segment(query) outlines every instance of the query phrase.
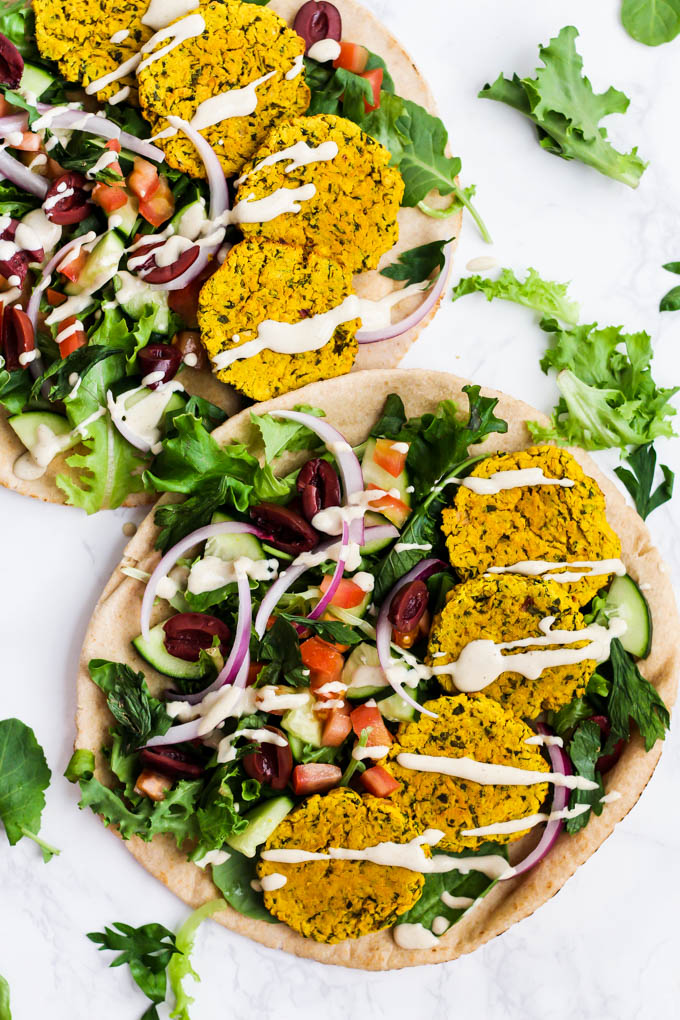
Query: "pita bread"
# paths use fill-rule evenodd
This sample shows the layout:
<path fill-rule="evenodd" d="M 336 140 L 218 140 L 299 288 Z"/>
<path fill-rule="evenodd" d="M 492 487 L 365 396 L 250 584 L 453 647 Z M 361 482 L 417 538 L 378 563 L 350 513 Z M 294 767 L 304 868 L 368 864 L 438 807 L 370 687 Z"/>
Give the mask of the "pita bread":
<path fill-rule="evenodd" d="M 437 114 L 434 98 L 424 78 L 404 49 L 371 12 L 352 0 L 335 0 L 343 18 L 343 34 L 346 39 L 357 40 L 384 58 L 395 83 L 397 93 L 423 106 L 431 113 Z M 455 244 L 460 233 L 462 210 L 444 220 L 427 217 L 418 210 L 402 208 L 398 216 L 400 235 L 397 245 L 382 257 L 379 268 L 355 277 L 355 289 L 361 297 L 377 299 L 394 289 L 394 282 L 381 276 L 379 270 L 396 259 L 401 252 L 432 241 L 453 238 Z M 7 422 L 7 412 L 0 407 L 0 484 L 16 492 L 48 502 L 66 504 L 65 494 L 56 486 L 56 476 L 70 471 L 65 462 L 74 450 L 52 460 L 42 478 L 30 481 L 18 478 L 11 469 L 25 448 Z M 438 304 L 419 325 L 392 341 L 360 346 L 354 370 L 395 367 L 437 311 Z M 245 406 L 247 400 L 212 375 L 185 368 L 180 379 L 189 392 L 210 400 L 231 415 Z M 291 24 L 301 4 L 301 0 L 274 0 L 269 6 Z M 124 505 L 130 506 L 154 502 L 154 493 L 141 492 L 130 496 Z M 400 305 L 400 315 L 407 316 L 420 301 L 416 296 Z M 447 207 L 451 198 L 440 199 L 436 194 L 431 200 L 433 206 Z"/>
<path fill-rule="evenodd" d="M 284 925 L 251 920 L 230 909 L 215 917 L 222 925 L 268 946 L 326 963 L 371 970 L 383 970 L 451 960 L 475 949 L 528 915 L 555 894 L 583 862 L 594 853 L 634 805 L 652 775 L 663 748 L 660 742 L 647 754 L 638 735 L 627 746 L 618 764 L 606 776 L 606 786 L 623 794 L 575 836 L 562 835 L 548 856 L 527 875 L 497 884 L 478 906 L 440 938 L 438 947 L 422 950 L 399 949 L 389 931 L 330 946 L 305 939 Z M 449 397 L 465 407 L 464 380 L 448 374 L 416 370 L 371 371 L 314 385 L 255 407 L 258 413 L 275 408 L 289 408 L 299 402 L 322 407 L 331 421 L 353 445 L 364 440 L 390 392 L 399 392 L 410 416 L 434 410 L 441 400 Z M 608 520 L 622 540 L 622 557 L 630 575 L 643 586 L 652 612 L 655 638 L 650 655 L 640 666 L 670 708 L 675 699 L 680 655 L 676 640 L 680 623 L 668 574 L 643 522 L 584 452 L 572 451 L 585 470 L 596 479 L 606 496 Z M 139 633 L 139 615 L 144 585 L 122 574 L 119 567 L 110 579 L 95 610 L 82 651 L 78 680 L 76 748 L 98 749 L 105 743 L 110 720 L 103 695 L 89 678 L 87 663 L 93 658 L 123 660 L 144 671 L 153 689 L 161 689 L 167 683 L 136 655 L 129 641 Z M 124 844 L 140 863 L 193 909 L 219 894 L 207 873 L 187 861 L 170 838 L 160 837 L 147 844 L 135 838 Z M 485 389 L 486 395 L 499 397 L 497 414 L 509 423 L 506 435 L 492 435 L 482 448 L 503 451 L 519 450 L 530 444 L 526 420 L 546 420 L 537 410 L 507 395 Z M 122 564 L 152 570 L 161 555 L 152 549 L 157 532 L 150 513 L 126 549 Z M 214 434 L 223 442 L 247 438 L 252 427 L 246 411 L 221 426 Z M 97 774 L 106 782 L 106 770 L 100 755 Z M 525 842 L 514 851 L 519 859 L 528 851 Z"/>

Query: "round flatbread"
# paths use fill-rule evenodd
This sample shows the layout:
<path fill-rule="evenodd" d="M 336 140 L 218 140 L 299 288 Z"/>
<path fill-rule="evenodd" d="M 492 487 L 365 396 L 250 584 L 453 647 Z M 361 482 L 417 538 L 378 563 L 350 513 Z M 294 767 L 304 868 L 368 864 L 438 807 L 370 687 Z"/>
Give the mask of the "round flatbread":
<path fill-rule="evenodd" d="M 627 745 L 617 765 L 607 774 L 607 787 L 622 794 L 575 836 L 562 835 L 547 857 L 528 874 L 497 884 L 474 909 L 444 935 L 435 948 L 409 950 L 398 947 L 388 932 L 377 933 L 329 946 L 304 938 L 287 927 L 249 919 L 230 909 L 215 916 L 220 923 L 265 945 L 322 962 L 371 970 L 382 970 L 450 960 L 476 949 L 545 903 L 596 850 L 632 808 L 651 777 L 662 750 L 660 742 L 647 754 L 638 735 Z M 258 406 L 258 413 L 303 403 L 324 408 L 328 421 L 339 429 L 351 444 L 363 442 L 391 392 L 401 394 L 408 416 L 434 412 L 441 399 L 452 399 L 465 408 L 464 380 L 448 374 L 417 370 L 362 373 L 313 385 Z M 680 652 L 675 638 L 680 622 L 669 576 L 643 522 L 585 452 L 572 450 L 583 469 L 597 481 L 606 497 L 608 521 L 621 540 L 622 558 L 629 574 L 644 588 L 652 615 L 655 637 L 650 656 L 639 666 L 670 708 L 676 697 Z M 151 685 L 164 683 L 133 651 L 130 643 L 139 631 L 139 615 L 144 586 L 117 569 L 110 579 L 95 610 L 82 651 L 78 680 L 76 748 L 94 749 L 105 744 L 110 720 L 103 694 L 90 680 L 87 665 L 92 657 L 126 661 L 134 668 L 144 670 Z M 156 838 L 150 844 L 133 837 L 125 846 L 145 868 L 194 909 L 218 894 L 209 875 L 187 860 L 170 837 Z M 495 412 L 509 424 L 506 435 L 492 435 L 482 448 L 504 451 L 520 450 L 530 445 L 526 421 L 547 419 L 528 405 L 504 394 L 484 391 L 500 400 Z M 159 553 L 153 549 L 156 533 L 151 513 L 125 550 L 123 564 L 149 571 L 158 563 Z M 249 413 L 239 414 L 214 433 L 221 442 L 248 438 L 252 427 Z M 518 860 L 528 852 L 522 841 L 514 844 L 511 860 Z M 106 769 L 100 754 L 98 761 L 98 774 L 105 779 Z"/>
<path fill-rule="evenodd" d="M 384 58 L 394 82 L 397 93 L 437 114 L 437 108 L 429 86 L 409 55 L 378 19 L 354 0 L 336 0 L 342 17 L 344 38 L 358 41 Z M 382 256 L 377 268 L 354 277 L 353 288 L 360 297 L 377 300 L 394 289 L 394 282 L 380 275 L 380 270 L 397 259 L 401 252 L 430 242 L 453 238 L 454 247 L 460 234 L 462 211 L 444 219 L 430 218 L 414 208 L 401 208 L 398 213 L 399 237 L 397 243 Z M 0 406 L 0 484 L 16 492 L 49 502 L 66 504 L 66 495 L 56 484 L 57 476 L 71 471 L 64 462 L 73 451 L 55 458 L 41 478 L 29 481 L 14 475 L 13 464 L 26 450 L 7 423 L 8 413 Z M 360 346 L 351 371 L 392 368 L 399 363 L 422 330 L 432 319 L 438 309 L 438 303 L 417 326 L 393 340 Z M 188 391 L 210 400 L 232 415 L 243 406 L 245 399 L 210 373 L 184 370 L 182 380 Z M 291 26 L 303 0 L 273 0 L 267 7 L 280 16 Z M 62 6 L 50 0 L 39 0 L 45 24 L 54 18 L 60 41 L 64 33 Z M 103 33 L 97 28 L 98 35 L 92 37 L 103 72 L 112 70 L 110 39 L 106 37 L 106 45 L 97 49 L 96 42 Z M 138 0 L 130 0 L 123 8 L 140 33 L 140 41 L 146 41 L 148 31 L 141 32 Z M 399 317 L 408 316 L 421 301 L 416 295 L 399 304 Z M 135 505 L 153 502 L 153 494 L 142 492 L 129 496 L 124 505 Z M 89 1 L 79 14 L 81 21 L 94 20 L 99 26 L 99 15 Z M 450 204 L 450 198 L 441 199 L 435 194 L 429 201 L 433 206 Z M 124 17 L 119 28 L 129 27 Z M 108 92 L 117 90 L 114 84 Z"/>

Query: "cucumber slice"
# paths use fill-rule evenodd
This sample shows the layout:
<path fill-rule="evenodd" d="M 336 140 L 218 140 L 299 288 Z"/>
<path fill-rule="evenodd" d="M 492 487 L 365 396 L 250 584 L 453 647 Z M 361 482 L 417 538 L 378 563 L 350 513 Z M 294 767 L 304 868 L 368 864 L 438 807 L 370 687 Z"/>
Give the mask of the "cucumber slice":
<path fill-rule="evenodd" d="M 205 550 L 205 556 L 214 556 L 226 561 L 232 561 L 244 556 L 254 560 L 261 560 L 266 558 L 261 544 L 255 536 L 245 533 L 243 534 L 225 534 L 216 536 L 207 540 Z M 232 517 L 218 511 L 212 515 L 211 523 L 215 524 L 228 521 L 233 521 Z"/>
<path fill-rule="evenodd" d="M 313 709 L 314 700 L 311 696 L 306 704 L 287 710 L 283 716 L 281 722 L 282 728 L 304 743 L 318 747 L 322 747 L 322 724 L 317 713 Z"/>
<path fill-rule="evenodd" d="M 377 553 L 393 542 L 394 538 L 387 538 L 367 542 L 361 549 L 362 556 Z M 385 518 L 380 514 L 370 511 L 365 514 L 365 527 L 385 526 Z"/>
<path fill-rule="evenodd" d="M 132 641 L 133 646 L 146 661 L 162 674 L 174 678 L 190 680 L 203 678 L 206 674 L 204 666 L 200 662 L 191 662 L 173 656 L 165 649 L 163 624 L 157 624 L 150 632 L 148 641 L 140 635 Z"/>
<path fill-rule="evenodd" d="M 118 234 L 122 235 L 124 240 L 128 240 L 131 236 L 138 217 L 138 213 L 139 203 L 137 198 L 129 195 L 127 199 L 127 204 L 116 211 L 111 215 L 117 217 L 116 222 L 119 224 L 114 228 Z"/>
<path fill-rule="evenodd" d="M 648 603 L 636 582 L 628 574 L 615 577 L 607 594 L 603 610 L 606 617 L 615 616 L 627 622 L 627 629 L 620 639 L 622 645 L 630 654 L 641 659 L 646 658 L 650 651 L 652 639 L 652 620 Z"/>
<path fill-rule="evenodd" d="M 38 429 L 40 425 L 46 426 L 55 435 L 60 436 L 68 434 L 71 430 L 69 422 L 63 416 L 49 412 L 36 411 L 32 412 L 24 412 L 10 417 L 8 421 L 13 430 L 26 448 L 32 453 L 38 441 Z M 70 445 L 74 446 L 81 440 L 77 434 Z"/>
<path fill-rule="evenodd" d="M 185 237 L 192 241 L 197 239 L 200 235 L 203 225 L 207 219 L 205 202 L 202 198 L 197 200 L 185 206 L 178 211 L 171 220 L 170 224 L 173 229 L 174 234 Z"/>
<path fill-rule="evenodd" d="M 368 643 L 363 642 L 354 647 L 343 668 L 342 681 L 348 685 L 346 697 L 352 700 L 361 700 L 376 696 L 384 691 L 389 684 L 379 664 L 377 649 Z"/>
<path fill-rule="evenodd" d="M 28 63 L 24 63 L 24 68 L 19 87 L 19 91 L 31 93 L 38 98 L 54 83 L 55 77 L 43 69 L 34 65 Z"/>
<path fill-rule="evenodd" d="M 416 716 L 416 710 L 399 695 L 395 693 L 391 696 L 382 700 L 377 703 L 379 710 L 383 717 L 389 721 L 396 722 L 406 722 L 413 721 Z"/>
<path fill-rule="evenodd" d="M 235 850 L 249 858 L 253 858 L 259 846 L 265 842 L 294 807 L 294 802 L 290 797 L 281 796 L 270 799 L 256 807 L 245 816 L 248 826 L 243 832 L 227 838 L 226 843 Z"/>
<path fill-rule="evenodd" d="M 408 475 L 404 469 L 397 478 L 383 469 L 373 459 L 376 446 L 376 439 L 368 439 L 361 465 L 364 479 L 365 487 L 372 484 L 387 492 L 393 489 L 397 489 L 399 494 L 398 498 L 408 506 L 411 506 L 411 496 L 408 490 L 410 483 Z"/>
<path fill-rule="evenodd" d="M 118 304 L 131 318 L 138 320 L 147 315 L 152 309 L 155 313 L 152 325 L 152 332 L 169 333 L 172 325 L 172 321 L 167 292 L 157 291 L 140 279 L 125 271 L 119 271 L 114 278 L 114 286 L 116 290 L 115 298 Z"/>
<path fill-rule="evenodd" d="M 125 243 L 117 230 L 109 230 L 94 247 L 77 281 L 69 283 L 66 289 L 68 294 L 73 295 L 81 294 L 86 292 L 91 294 L 100 289 L 116 275 L 121 258 L 125 250 Z"/>

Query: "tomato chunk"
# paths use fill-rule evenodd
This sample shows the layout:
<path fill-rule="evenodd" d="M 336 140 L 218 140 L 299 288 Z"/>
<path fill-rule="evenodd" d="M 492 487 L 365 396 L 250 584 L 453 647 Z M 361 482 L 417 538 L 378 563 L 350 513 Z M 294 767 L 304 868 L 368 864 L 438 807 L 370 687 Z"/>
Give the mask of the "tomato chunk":
<path fill-rule="evenodd" d="M 11 148 L 21 151 L 28 152 L 37 152 L 41 149 L 42 141 L 39 135 L 31 132 L 23 132 L 21 141 L 17 144 L 12 144 Z"/>
<path fill-rule="evenodd" d="M 404 471 L 408 453 L 408 449 L 404 452 L 398 448 L 401 444 L 396 443 L 392 440 L 383 438 L 376 441 L 376 445 L 373 457 L 374 462 L 380 467 L 396 478 Z"/>
<path fill-rule="evenodd" d="M 64 303 L 67 299 L 66 295 L 51 288 L 47 288 L 46 293 L 46 298 L 51 307 L 57 307 Z"/>
<path fill-rule="evenodd" d="M 367 48 L 359 44 L 351 42 L 340 42 L 340 52 L 337 58 L 333 62 L 333 68 L 342 68 L 356 74 L 360 74 L 365 70 L 369 56 L 369 52 Z"/>
<path fill-rule="evenodd" d="M 335 747 L 340 746 L 352 731 L 352 725 L 350 717 L 344 709 L 333 709 L 326 714 L 328 716 L 324 725 L 322 737 L 322 746 Z"/>
<path fill-rule="evenodd" d="M 78 279 L 89 257 L 88 252 L 82 250 L 76 257 L 71 259 L 66 265 L 62 264 L 59 268 L 59 272 L 68 279 L 74 282 Z"/>
<path fill-rule="evenodd" d="M 392 737 L 383 720 L 378 707 L 374 705 L 365 704 L 359 706 L 351 712 L 350 718 L 355 735 L 360 738 L 363 730 L 368 728 L 367 746 L 374 746 L 391 745 Z"/>
<path fill-rule="evenodd" d="M 63 360 L 74 351 L 86 345 L 88 340 L 87 334 L 75 316 L 69 316 L 61 322 L 57 336 L 57 341 L 59 345 L 60 356 Z M 59 336 L 63 333 L 69 333 L 63 341 L 59 342 Z M 70 328 L 74 326 L 78 323 L 78 328 L 72 332 Z"/>
<path fill-rule="evenodd" d="M 296 766 L 293 771 L 291 781 L 294 792 L 297 796 L 325 792 L 337 786 L 342 776 L 342 770 L 337 766 L 320 763 L 310 763 Z"/>
<path fill-rule="evenodd" d="M 157 192 L 160 185 L 160 178 L 156 166 L 150 162 L 140 157 L 135 157 L 133 169 L 128 178 L 128 186 L 132 193 L 138 197 L 141 202 L 146 202 Z"/>
<path fill-rule="evenodd" d="M 330 604 L 344 609 L 351 609 L 357 607 L 364 600 L 366 593 L 362 588 L 350 579 L 342 578 L 331 600 Z M 320 586 L 323 594 L 329 589 L 332 579 L 331 575 L 326 575 L 323 579 Z"/>
<path fill-rule="evenodd" d="M 378 109 L 380 105 L 380 99 L 384 73 L 382 67 L 378 67 L 367 71 L 362 72 L 359 76 L 368 81 L 372 91 L 372 104 L 364 98 L 364 105 L 367 113 Z"/>
<path fill-rule="evenodd" d="M 380 511 L 387 519 L 397 527 L 401 529 L 411 512 L 411 508 L 400 499 L 391 495 L 387 494 L 370 501 L 370 506 L 375 509 Z M 369 483 L 367 489 L 379 489 L 379 486 Z"/>
<path fill-rule="evenodd" d="M 125 205 L 127 202 L 127 195 L 124 189 L 118 184 L 111 185 L 100 182 L 95 185 L 92 194 L 92 200 L 108 215 Z"/>
<path fill-rule="evenodd" d="M 322 686 L 326 683 L 336 681 L 340 678 L 344 664 L 343 656 L 333 645 L 316 636 L 313 636 L 300 644 L 300 649 L 303 665 L 309 669 L 310 685 Z"/>
<path fill-rule="evenodd" d="M 159 227 L 164 223 L 174 214 L 175 208 L 174 198 L 167 180 L 164 176 L 159 176 L 158 186 L 150 199 L 140 202 L 139 212 L 152 226 Z"/>
<path fill-rule="evenodd" d="M 381 766 L 373 766 L 365 771 L 361 776 L 359 781 L 364 789 L 369 793 L 378 797 L 389 797 L 393 793 L 400 788 L 400 783 L 385 769 Z"/>

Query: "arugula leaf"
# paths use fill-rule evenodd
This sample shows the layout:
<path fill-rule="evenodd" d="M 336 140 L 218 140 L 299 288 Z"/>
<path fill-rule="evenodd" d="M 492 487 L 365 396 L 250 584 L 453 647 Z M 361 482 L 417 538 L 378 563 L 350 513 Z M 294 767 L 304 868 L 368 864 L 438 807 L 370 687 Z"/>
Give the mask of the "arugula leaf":
<path fill-rule="evenodd" d="M 248 858 L 230 848 L 230 858 L 222 864 L 212 866 L 212 877 L 213 881 L 231 907 L 247 917 L 276 924 L 276 919 L 265 908 L 262 893 L 253 889 L 250 882 L 256 879 L 256 858 Z"/>
<path fill-rule="evenodd" d="M 403 402 L 400 396 L 394 392 L 387 396 L 381 416 L 370 432 L 370 436 L 376 438 L 387 438 L 396 439 L 406 423 L 406 415 Z"/>
<path fill-rule="evenodd" d="M 30 399 L 32 379 L 29 373 L 21 369 L 10 372 L 6 369 L 4 358 L 0 357 L 0 404 L 11 414 L 17 414 L 23 411 Z"/>
<path fill-rule="evenodd" d="M 127 963 L 133 979 L 140 989 L 154 1005 L 164 1002 L 167 989 L 166 971 L 173 956 L 183 952 L 177 947 L 175 934 L 161 924 L 149 923 L 136 928 L 118 921 L 110 927 L 106 927 L 103 932 L 90 932 L 86 937 L 98 946 L 100 951 L 108 950 L 119 953 L 108 966 L 117 967 Z M 154 1013 L 145 1013 L 144 1016 L 154 1016 Z"/>
<path fill-rule="evenodd" d="M 309 450 L 315 450 L 322 444 L 318 436 L 304 425 L 298 422 L 274 418 L 268 413 L 261 415 L 251 412 L 250 418 L 252 423 L 258 430 L 264 450 L 266 462 L 270 463 L 286 451 Z M 324 413 L 321 409 L 312 407 L 308 405 L 295 405 L 294 410 L 310 414 L 316 417 L 325 417 Z"/>
<path fill-rule="evenodd" d="M 175 1006 L 169 1016 L 175 1020 L 190 1020 L 188 1008 L 195 1000 L 183 988 L 183 979 L 189 975 L 196 981 L 200 981 L 199 976 L 193 968 L 190 959 L 194 946 L 197 929 L 204 920 L 219 911 L 225 909 L 227 905 L 223 899 L 215 899 L 206 903 L 193 912 L 181 926 L 177 933 L 175 942 L 176 952 L 168 962 L 167 973 L 175 1000 Z"/>
<path fill-rule="evenodd" d="M 7 980 L 0 974 L 0 1020 L 12 1020 L 10 1005 L 10 989 Z"/>
<path fill-rule="evenodd" d="M 435 917 L 445 917 L 449 923 L 449 927 L 457 922 L 472 905 L 461 907 L 450 907 L 443 902 L 442 894 L 469 899 L 475 902 L 488 893 L 498 881 L 478 872 L 472 871 L 468 874 L 463 874 L 457 871 L 426 875 L 421 897 L 413 907 L 398 918 L 397 924 L 406 923 L 420 924 L 431 931 Z M 481 855 L 499 855 L 507 859 L 507 847 L 492 843 L 484 843 L 473 853 Z M 459 853 L 444 852 L 449 857 L 470 857 L 470 850 Z"/>
<path fill-rule="evenodd" d="M 569 745 L 569 756 L 577 775 L 598 783 L 597 788 L 590 790 L 577 789 L 573 791 L 570 801 L 570 809 L 582 804 L 588 804 L 591 809 L 565 821 L 567 833 L 574 834 L 586 826 L 592 812 L 596 815 L 601 815 L 603 808 L 601 801 L 604 791 L 601 775 L 595 768 L 602 751 L 601 746 L 602 733 L 597 724 L 592 721 L 584 721 L 578 726 Z"/>
<path fill-rule="evenodd" d="M 32 395 L 35 399 L 40 393 L 44 382 L 51 382 L 49 397 L 50 401 L 64 400 L 71 392 L 74 386 L 68 381 L 73 372 L 83 379 L 95 365 L 107 358 L 124 353 L 123 349 L 89 344 L 76 350 L 63 359 L 54 362 L 33 384 Z"/>
<path fill-rule="evenodd" d="M 632 470 L 621 467 L 614 468 L 615 473 L 623 483 L 633 499 L 638 513 L 644 520 L 656 509 L 672 498 L 675 477 L 673 471 L 665 465 L 660 466 L 664 478 L 652 493 L 657 457 L 652 444 L 644 444 L 633 451 L 625 458 Z"/>
<path fill-rule="evenodd" d="M 426 281 L 437 270 L 436 278 L 440 275 L 445 263 L 444 247 L 453 239 L 434 241 L 408 250 L 399 254 L 395 262 L 381 270 L 381 275 L 394 280 L 405 281 L 406 286 Z"/>
<path fill-rule="evenodd" d="M 563 331 L 554 320 L 543 320 L 541 326 L 551 337 L 552 345 L 540 362 L 545 373 L 551 368 L 557 371 L 557 384 L 562 396 L 553 413 L 551 424 L 545 427 L 529 422 L 528 427 L 536 442 L 559 442 L 591 449 L 622 448 L 644 445 L 660 436 L 672 436 L 673 430 L 669 420 L 676 412 L 670 401 L 680 387 L 659 388 L 651 376 L 652 345 L 648 333 L 624 334 L 621 327 L 598 328 L 596 323 Z"/>
<path fill-rule="evenodd" d="M 608 142 L 606 129 L 598 124 L 602 118 L 614 113 L 626 113 L 630 100 L 621 92 L 612 87 L 602 94 L 595 94 L 588 79 L 583 74 L 583 62 L 575 47 L 578 30 L 572 26 L 566 26 L 545 47 L 539 47 L 539 55 L 545 66 L 536 70 L 536 77 L 505 79 L 501 73 L 493 85 L 486 84 L 478 97 L 503 102 L 518 110 L 534 122 L 538 130 L 539 144 L 546 150 L 567 160 L 577 159 L 604 174 L 632 187 L 636 188 L 647 165 L 639 158 L 636 147 L 629 153 L 620 153 Z"/>
<path fill-rule="evenodd" d="M 529 267 L 525 281 L 520 281 L 511 269 L 504 268 L 496 280 L 477 275 L 462 278 L 453 291 L 453 301 L 471 293 L 482 292 L 490 302 L 495 298 L 511 301 L 535 310 L 545 316 L 554 317 L 570 325 L 576 325 L 579 318 L 579 305 L 568 298 L 568 284 L 543 280 L 535 269 Z"/>
<path fill-rule="evenodd" d="M 295 687 L 309 686 L 309 672 L 303 666 L 298 635 L 293 625 L 281 616 L 277 616 L 271 628 L 266 631 L 261 641 L 257 655 L 257 661 L 265 663 L 257 678 L 256 687 L 285 682 Z"/>
<path fill-rule="evenodd" d="M 673 40 L 680 32 L 680 0 L 623 0 L 621 14 L 623 26 L 632 38 L 648 46 L 656 46 Z"/>
<path fill-rule="evenodd" d="M 60 852 L 39 837 L 42 813 L 45 805 L 44 791 L 49 787 L 51 775 L 43 750 L 39 744 L 32 729 L 16 718 L 0 720 L 0 819 L 4 825 L 8 841 L 12 847 L 23 837 L 33 840 L 41 848 L 45 863 Z"/>
<path fill-rule="evenodd" d="M 277 610 L 277 615 L 290 623 L 300 625 L 312 631 L 323 639 L 333 643 L 343 644 L 351 646 L 361 643 L 363 637 L 347 624 L 337 621 L 318 619 L 313 621 L 307 617 L 300 616 Z"/>
<path fill-rule="evenodd" d="M 97 659 L 89 662 L 88 667 L 92 681 L 107 695 L 107 706 L 122 730 L 122 749 L 125 754 L 145 745 L 152 736 L 165 734 L 172 724 L 172 718 L 168 715 L 164 703 L 151 696 L 143 672 L 136 673 L 126 664 Z"/>
<path fill-rule="evenodd" d="M 635 722 L 644 741 L 646 751 L 650 751 L 657 740 L 665 738 L 665 732 L 671 723 L 668 710 L 655 688 L 640 672 L 637 666 L 617 637 L 611 643 L 610 661 L 612 672 L 612 683 L 609 699 L 609 716 L 611 724 L 611 731 L 606 750 L 608 754 L 619 739 L 630 740 L 630 719 Z"/>
<path fill-rule="evenodd" d="M 676 311 L 680 309 L 680 286 L 676 286 L 667 292 L 661 300 L 659 307 L 659 311 Z M 663 265 L 662 268 L 674 274 L 680 274 L 680 262 L 671 262 Z"/>

